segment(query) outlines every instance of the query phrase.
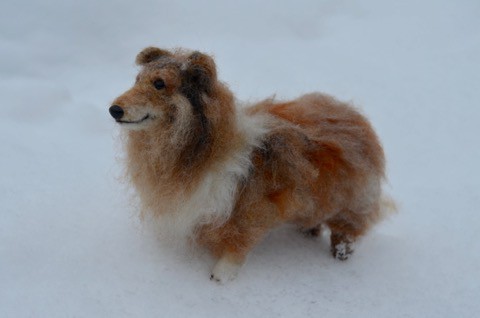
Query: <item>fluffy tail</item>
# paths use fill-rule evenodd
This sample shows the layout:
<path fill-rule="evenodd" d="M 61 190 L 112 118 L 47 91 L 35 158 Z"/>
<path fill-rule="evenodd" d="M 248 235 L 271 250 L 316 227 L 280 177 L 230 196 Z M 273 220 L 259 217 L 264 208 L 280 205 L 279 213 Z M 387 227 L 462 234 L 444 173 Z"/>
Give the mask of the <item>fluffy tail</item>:
<path fill-rule="evenodd" d="M 397 205 L 395 201 L 390 195 L 386 194 L 382 194 L 381 198 L 380 199 L 378 213 L 377 213 L 375 222 L 378 222 L 398 212 Z"/>

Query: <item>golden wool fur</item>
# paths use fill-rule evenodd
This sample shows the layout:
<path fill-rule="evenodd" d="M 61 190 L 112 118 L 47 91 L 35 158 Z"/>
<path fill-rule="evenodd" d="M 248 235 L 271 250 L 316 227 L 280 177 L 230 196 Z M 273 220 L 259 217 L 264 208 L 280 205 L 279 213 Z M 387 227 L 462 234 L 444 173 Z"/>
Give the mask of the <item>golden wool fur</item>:
<path fill-rule="evenodd" d="M 344 260 L 353 252 L 351 244 L 381 218 L 383 209 L 381 184 L 384 177 L 384 154 L 377 137 L 367 119 L 350 106 L 326 95 L 310 94 L 288 102 L 276 102 L 272 98 L 247 107 L 239 107 L 227 86 L 218 80 L 214 60 L 206 54 L 181 50 L 171 51 L 150 47 L 139 53 L 136 61 L 142 68 L 133 87 L 115 100 L 109 112 L 127 132 L 127 171 L 145 209 L 161 220 L 175 239 L 189 239 L 209 249 L 218 260 L 212 272 L 212 280 L 223 281 L 234 278 L 250 250 L 272 229 L 286 223 L 296 224 L 310 234 L 317 235 L 322 224 L 330 228 L 333 257 Z"/>

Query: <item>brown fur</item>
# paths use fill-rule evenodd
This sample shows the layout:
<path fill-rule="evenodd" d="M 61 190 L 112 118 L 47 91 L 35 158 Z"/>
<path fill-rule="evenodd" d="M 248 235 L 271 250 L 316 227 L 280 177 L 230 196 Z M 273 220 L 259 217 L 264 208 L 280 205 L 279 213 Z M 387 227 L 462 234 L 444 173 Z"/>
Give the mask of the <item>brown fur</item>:
<path fill-rule="evenodd" d="M 212 220 L 198 224 L 192 237 L 218 257 L 237 264 L 243 263 L 248 253 L 268 231 L 284 223 L 292 223 L 318 234 L 320 224 L 326 224 L 331 230 L 332 253 L 340 259 L 344 259 L 336 247 L 343 243 L 347 244 L 346 253 L 351 253 L 350 243 L 363 234 L 382 216 L 381 183 L 384 176 L 384 154 L 377 137 L 367 119 L 350 106 L 326 95 L 310 94 L 289 102 L 264 101 L 249 107 L 245 112 L 251 117 L 261 116 L 269 118 L 267 132 L 249 154 L 251 165 L 246 176 L 240 179 L 232 200 L 233 209 L 228 218 L 220 221 Z M 246 147 L 247 137 L 240 129 L 236 120 L 237 113 L 233 95 L 224 84 L 218 81 L 214 62 L 210 56 L 198 52 L 190 53 L 183 51 L 172 52 L 148 47 L 137 56 L 137 63 L 143 66 L 135 86 L 113 102 L 125 109 L 127 118 L 131 107 L 141 105 L 162 113 L 162 119 L 155 119 L 143 129 L 128 132 L 127 150 L 128 156 L 128 172 L 146 207 L 158 215 L 168 213 L 175 199 L 191 196 L 207 175 L 216 171 L 235 153 Z M 160 77 L 165 81 L 166 89 L 157 93 L 151 82 Z"/>

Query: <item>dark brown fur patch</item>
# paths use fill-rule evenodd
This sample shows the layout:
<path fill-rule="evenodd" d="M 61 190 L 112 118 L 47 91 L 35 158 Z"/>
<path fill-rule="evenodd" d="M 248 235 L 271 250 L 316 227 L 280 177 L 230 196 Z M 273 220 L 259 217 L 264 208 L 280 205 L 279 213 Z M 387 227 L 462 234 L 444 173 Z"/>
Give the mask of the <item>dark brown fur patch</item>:
<path fill-rule="evenodd" d="M 195 119 L 194 126 L 192 129 L 193 133 L 189 145 L 184 148 L 180 157 L 185 165 L 190 166 L 195 158 L 200 157 L 211 150 L 212 136 L 211 125 L 205 113 L 206 104 L 203 99 L 203 94 L 210 95 L 212 92 L 212 84 L 214 73 L 214 66 L 203 63 L 206 58 L 203 54 L 196 52 L 190 56 L 187 69 L 181 73 L 182 82 L 180 90 L 183 95 L 187 98 L 192 106 Z"/>

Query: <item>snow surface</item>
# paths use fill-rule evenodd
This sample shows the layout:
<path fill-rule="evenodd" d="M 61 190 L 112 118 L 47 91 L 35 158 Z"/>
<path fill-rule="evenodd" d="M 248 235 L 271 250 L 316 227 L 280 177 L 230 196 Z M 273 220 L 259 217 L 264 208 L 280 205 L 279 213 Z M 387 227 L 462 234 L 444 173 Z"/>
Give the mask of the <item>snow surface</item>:
<path fill-rule="evenodd" d="M 423 0 L 387 1 L 378 0 L 244 1 L 142 1 L 4 0 L 0 2 L 0 212 L 0 317 L 439 317 L 475 317 L 480 309 L 480 175 L 478 165 L 480 161 L 480 1 Z M 309 240 L 287 227 L 274 232 L 256 248 L 236 280 L 221 287 L 208 279 L 213 260 L 204 254 L 187 256 L 161 244 L 153 230 L 141 224 L 121 178 L 122 170 L 118 130 L 107 112 L 110 102 L 133 83 L 135 74 L 134 57 L 139 50 L 150 45 L 194 48 L 215 54 L 220 75 L 242 100 L 257 100 L 275 93 L 280 98 L 291 98 L 310 91 L 323 91 L 358 104 L 373 122 L 385 146 L 389 165 L 389 190 L 400 204 L 400 213 L 383 222 L 358 245 L 355 255 L 343 263 L 330 257 L 327 239 Z"/>

